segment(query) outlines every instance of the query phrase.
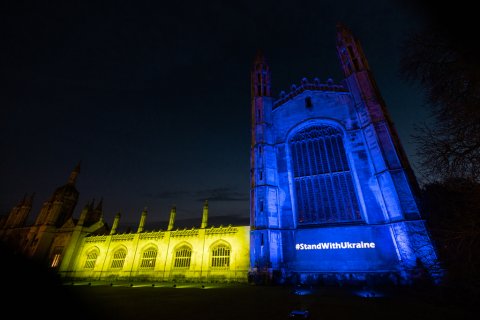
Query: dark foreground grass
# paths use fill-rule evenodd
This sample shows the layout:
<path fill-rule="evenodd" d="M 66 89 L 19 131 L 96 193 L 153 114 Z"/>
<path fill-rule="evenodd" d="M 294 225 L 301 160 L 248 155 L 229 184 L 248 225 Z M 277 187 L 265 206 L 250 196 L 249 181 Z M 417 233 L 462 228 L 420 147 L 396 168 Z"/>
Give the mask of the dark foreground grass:
<path fill-rule="evenodd" d="M 179 284 L 173 289 L 173 283 L 134 283 L 131 287 L 130 283 L 90 283 L 62 283 L 56 274 L 50 270 L 34 264 L 22 257 L 3 250 L 0 245 L 0 263 L 1 319 L 96 320 L 166 320 L 183 319 L 187 320 L 214 319 L 226 320 L 247 319 L 251 320 L 262 319 L 288 319 L 289 312 L 295 309 L 306 309 L 310 311 L 312 319 L 380 319 L 385 320 L 400 319 L 405 320 L 422 319 L 477 319 L 480 301 L 476 302 L 471 293 L 459 289 L 454 293 L 450 290 L 403 288 L 373 291 L 376 297 L 363 297 L 368 293 L 360 289 L 341 287 L 321 287 L 298 290 L 298 287 L 258 286 L 243 284 L 206 284 L 204 288 L 199 284 Z M 462 303 L 469 299 L 469 303 Z"/>
<path fill-rule="evenodd" d="M 477 315 L 472 307 L 450 303 L 426 291 L 397 289 L 393 291 L 368 291 L 368 295 L 376 295 L 373 297 L 365 297 L 365 291 L 359 289 L 331 287 L 323 287 L 300 291 L 303 295 L 294 294 L 296 288 L 275 286 L 256 286 L 243 284 L 227 285 L 206 285 L 203 289 L 200 284 L 179 284 L 174 288 L 171 283 L 155 284 L 117 284 L 94 283 L 89 284 L 63 285 L 64 294 L 74 301 L 74 308 L 83 319 L 197 319 L 288 319 L 289 312 L 295 309 L 308 309 L 313 319 L 475 319 Z"/>

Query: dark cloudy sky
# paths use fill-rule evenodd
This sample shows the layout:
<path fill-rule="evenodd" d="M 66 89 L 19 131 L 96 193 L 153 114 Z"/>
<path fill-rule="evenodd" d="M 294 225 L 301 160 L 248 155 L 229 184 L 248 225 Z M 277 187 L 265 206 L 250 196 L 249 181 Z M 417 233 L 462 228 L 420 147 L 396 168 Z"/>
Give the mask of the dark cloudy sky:
<path fill-rule="evenodd" d="M 232 216 L 249 219 L 250 68 L 257 48 L 263 49 L 271 66 L 274 95 L 305 77 L 341 81 L 342 75 L 335 49 L 335 23 L 342 20 L 360 40 L 406 150 L 412 161 L 414 153 L 410 136 L 413 126 L 425 117 L 421 92 L 400 79 L 398 68 L 400 47 L 407 34 L 421 27 L 422 19 L 400 1 L 195 1 L 114 2 L 85 1 L 7 1 L 2 4 L 1 76 L 5 84 L 1 93 L 0 144 L 0 213 L 5 213 L 27 193 L 36 192 L 33 216 L 58 186 L 65 184 L 71 171 L 81 160 L 81 173 L 77 182 L 80 197 L 75 216 L 88 201 L 103 198 L 106 221 L 111 223 L 116 212 L 122 212 L 123 220 L 137 222 L 144 207 L 149 207 L 148 221 L 166 220 L 171 206 L 177 205 L 177 218 L 201 218 L 203 199 L 209 199 L 211 216 Z"/>

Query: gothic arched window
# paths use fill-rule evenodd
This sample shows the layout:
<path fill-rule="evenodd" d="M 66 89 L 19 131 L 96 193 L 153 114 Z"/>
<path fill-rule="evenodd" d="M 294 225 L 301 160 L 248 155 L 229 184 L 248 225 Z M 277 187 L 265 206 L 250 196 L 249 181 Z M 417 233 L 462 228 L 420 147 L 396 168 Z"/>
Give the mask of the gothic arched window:
<path fill-rule="evenodd" d="M 120 249 L 114 252 L 112 261 L 111 266 L 112 269 L 122 269 L 125 261 L 126 255 L 127 253 L 125 249 Z"/>
<path fill-rule="evenodd" d="M 155 264 L 158 252 L 155 248 L 149 248 L 143 252 L 141 261 L 140 266 L 141 269 L 153 269 L 155 266 Z"/>
<path fill-rule="evenodd" d="M 230 256 L 231 250 L 228 246 L 224 244 L 220 244 L 220 245 L 215 246 L 212 251 L 211 267 L 215 269 L 228 269 L 230 265 Z"/>
<path fill-rule="evenodd" d="M 84 267 L 86 269 L 93 269 L 95 266 L 98 255 L 98 251 L 97 250 L 93 250 L 87 254 L 87 256 Z"/>
<path fill-rule="evenodd" d="M 333 223 L 354 222 L 362 220 L 350 170 L 347 159 L 341 132 L 336 128 L 326 125 L 307 127 L 296 134 L 290 139 L 290 147 L 292 158 L 292 167 L 296 200 L 297 218 L 298 223 L 303 225 Z"/>
<path fill-rule="evenodd" d="M 188 246 L 182 246 L 175 251 L 174 262 L 174 266 L 172 266 L 176 269 L 188 269 L 190 266 L 192 251 Z"/>

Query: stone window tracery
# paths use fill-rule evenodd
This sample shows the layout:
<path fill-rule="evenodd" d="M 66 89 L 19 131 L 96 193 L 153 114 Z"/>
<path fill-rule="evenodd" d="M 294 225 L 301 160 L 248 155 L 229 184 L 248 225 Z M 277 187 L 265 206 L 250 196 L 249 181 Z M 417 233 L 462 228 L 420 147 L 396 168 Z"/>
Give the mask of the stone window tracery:
<path fill-rule="evenodd" d="M 192 251 L 189 247 L 185 246 L 181 247 L 175 251 L 174 262 L 174 266 L 172 266 L 176 269 L 187 269 L 190 267 Z"/>
<path fill-rule="evenodd" d="M 297 222 L 304 225 L 315 224 L 342 223 L 362 221 L 354 187 L 350 168 L 347 159 L 341 131 L 331 126 L 321 125 L 306 128 L 294 135 L 290 142 L 290 148 L 292 156 L 292 166 L 297 214 Z"/>
<path fill-rule="evenodd" d="M 111 265 L 112 270 L 113 269 L 122 269 L 125 261 L 126 255 L 126 250 L 122 249 L 119 249 L 114 253 Z"/>
<path fill-rule="evenodd" d="M 228 246 L 224 244 L 220 244 L 213 248 L 212 252 L 211 267 L 214 269 L 224 269 L 229 268 L 230 264 L 230 256 L 231 250 Z"/>
<path fill-rule="evenodd" d="M 155 248 L 150 248 L 146 250 L 145 250 L 142 255 L 142 259 L 140 264 L 140 268 L 143 269 L 154 269 L 158 252 Z"/>
<path fill-rule="evenodd" d="M 95 250 L 88 253 L 85 263 L 84 268 L 87 269 L 92 269 L 95 267 L 96 261 L 98 257 L 98 252 Z"/>

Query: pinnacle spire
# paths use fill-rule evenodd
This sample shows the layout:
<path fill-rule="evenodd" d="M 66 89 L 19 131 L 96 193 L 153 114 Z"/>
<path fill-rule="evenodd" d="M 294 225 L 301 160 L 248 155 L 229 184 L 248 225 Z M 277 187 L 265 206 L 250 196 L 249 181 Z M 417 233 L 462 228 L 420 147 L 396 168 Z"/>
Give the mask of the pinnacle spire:
<path fill-rule="evenodd" d="M 337 53 L 343 68 L 344 73 L 345 77 L 347 77 L 354 73 L 365 71 L 369 71 L 369 66 L 360 43 L 358 39 L 356 38 L 348 27 L 341 22 L 337 22 L 336 29 L 337 27 Z"/>
<path fill-rule="evenodd" d="M 262 49 L 258 49 L 257 51 L 254 59 L 254 63 L 255 65 L 259 63 L 266 63 L 266 61 L 264 53 Z"/>
<path fill-rule="evenodd" d="M 251 89 L 252 97 L 260 97 L 264 96 L 269 97 L 271 96 L 270 73 L 269 66 L 265 58 L 263 51 L 259 49 L 256 54 L 254 60 L 253 68 L 251 74 Z"/>
<path fill-rule="evenodd" d="M 25 204 L 27 200 L 27 195 L 29 194 L 25 193 L 23 198 L 20 203 L 19 206 L 21 206 Z"/>
<path fill-rule="evenodd" d="M 30 207 L 33 203 L 33 200 L 35 195 L 35 191 L 34 193 L 32 193 L 28 199 L 27 199 L 25 203 L 26 205 L 30 205 Z"/>
<path fill-rule="evenodd" d="M 79 161 L 79 162 L 73 170 L 70 175 L 68 181 L 69 184 L 75 184 L 77 178 L 80 171 L 81 161 Z"/>
<path fill-rule="evenodd" d="M 344 44 L 344 45 L 349 44 L 356 45 L 357 40 L 354 35 L 350 28 L 345 24 L 344 23 L 339 21 L 336 25 L 337 39 L 337 46 Z"/>
<path fill-rule="evenodd" d="M 137 231 L 137 233 L 139 233 L 143 232 L 147 215 L 147 207 L 144 207 L 144 210 L 142 212 L 140 222 Z"/>
<path fill-rule="evenodd" d="M 96 207 L 95 211 L 103 211 L 103 196 L 100 201 Z"/>
<path fill-rule="evenodd" d="M 167 231 L 169 231 L 173 230 L 175 221 L 176 213 L 176 207 L 177 206 L 173 205 L 170 212 L 169 225 L 168 223 Z"/>
<path fill-rule="evenodd" d="M 93 211 L 94 209 L 95 199 L 93 198 L 89 205 L 90 210 Z"/>
<path fill-rule="evenodd" d="M 199 228 L 206 228 L 208 223 L 208 200 L 205 200 L 203 208 L 202 218 L 201 227 Z"/>
<path fill-rule="evenodd" d="M 342 22 L 340 21 L 339 20 L 336 24 L 337 34 L 341 33 L 348 34 L 352 34 L 351 30 Z"/>
<path fill-rule="evenodd" d="M 116 231 L 118 227 L 121 215 L 121 214 L 122 213 L 118 212 L 115 217 L 114 220 L 113 225 L 110 231 L 110 233 L 111 235 L 116 234 Z"/>

